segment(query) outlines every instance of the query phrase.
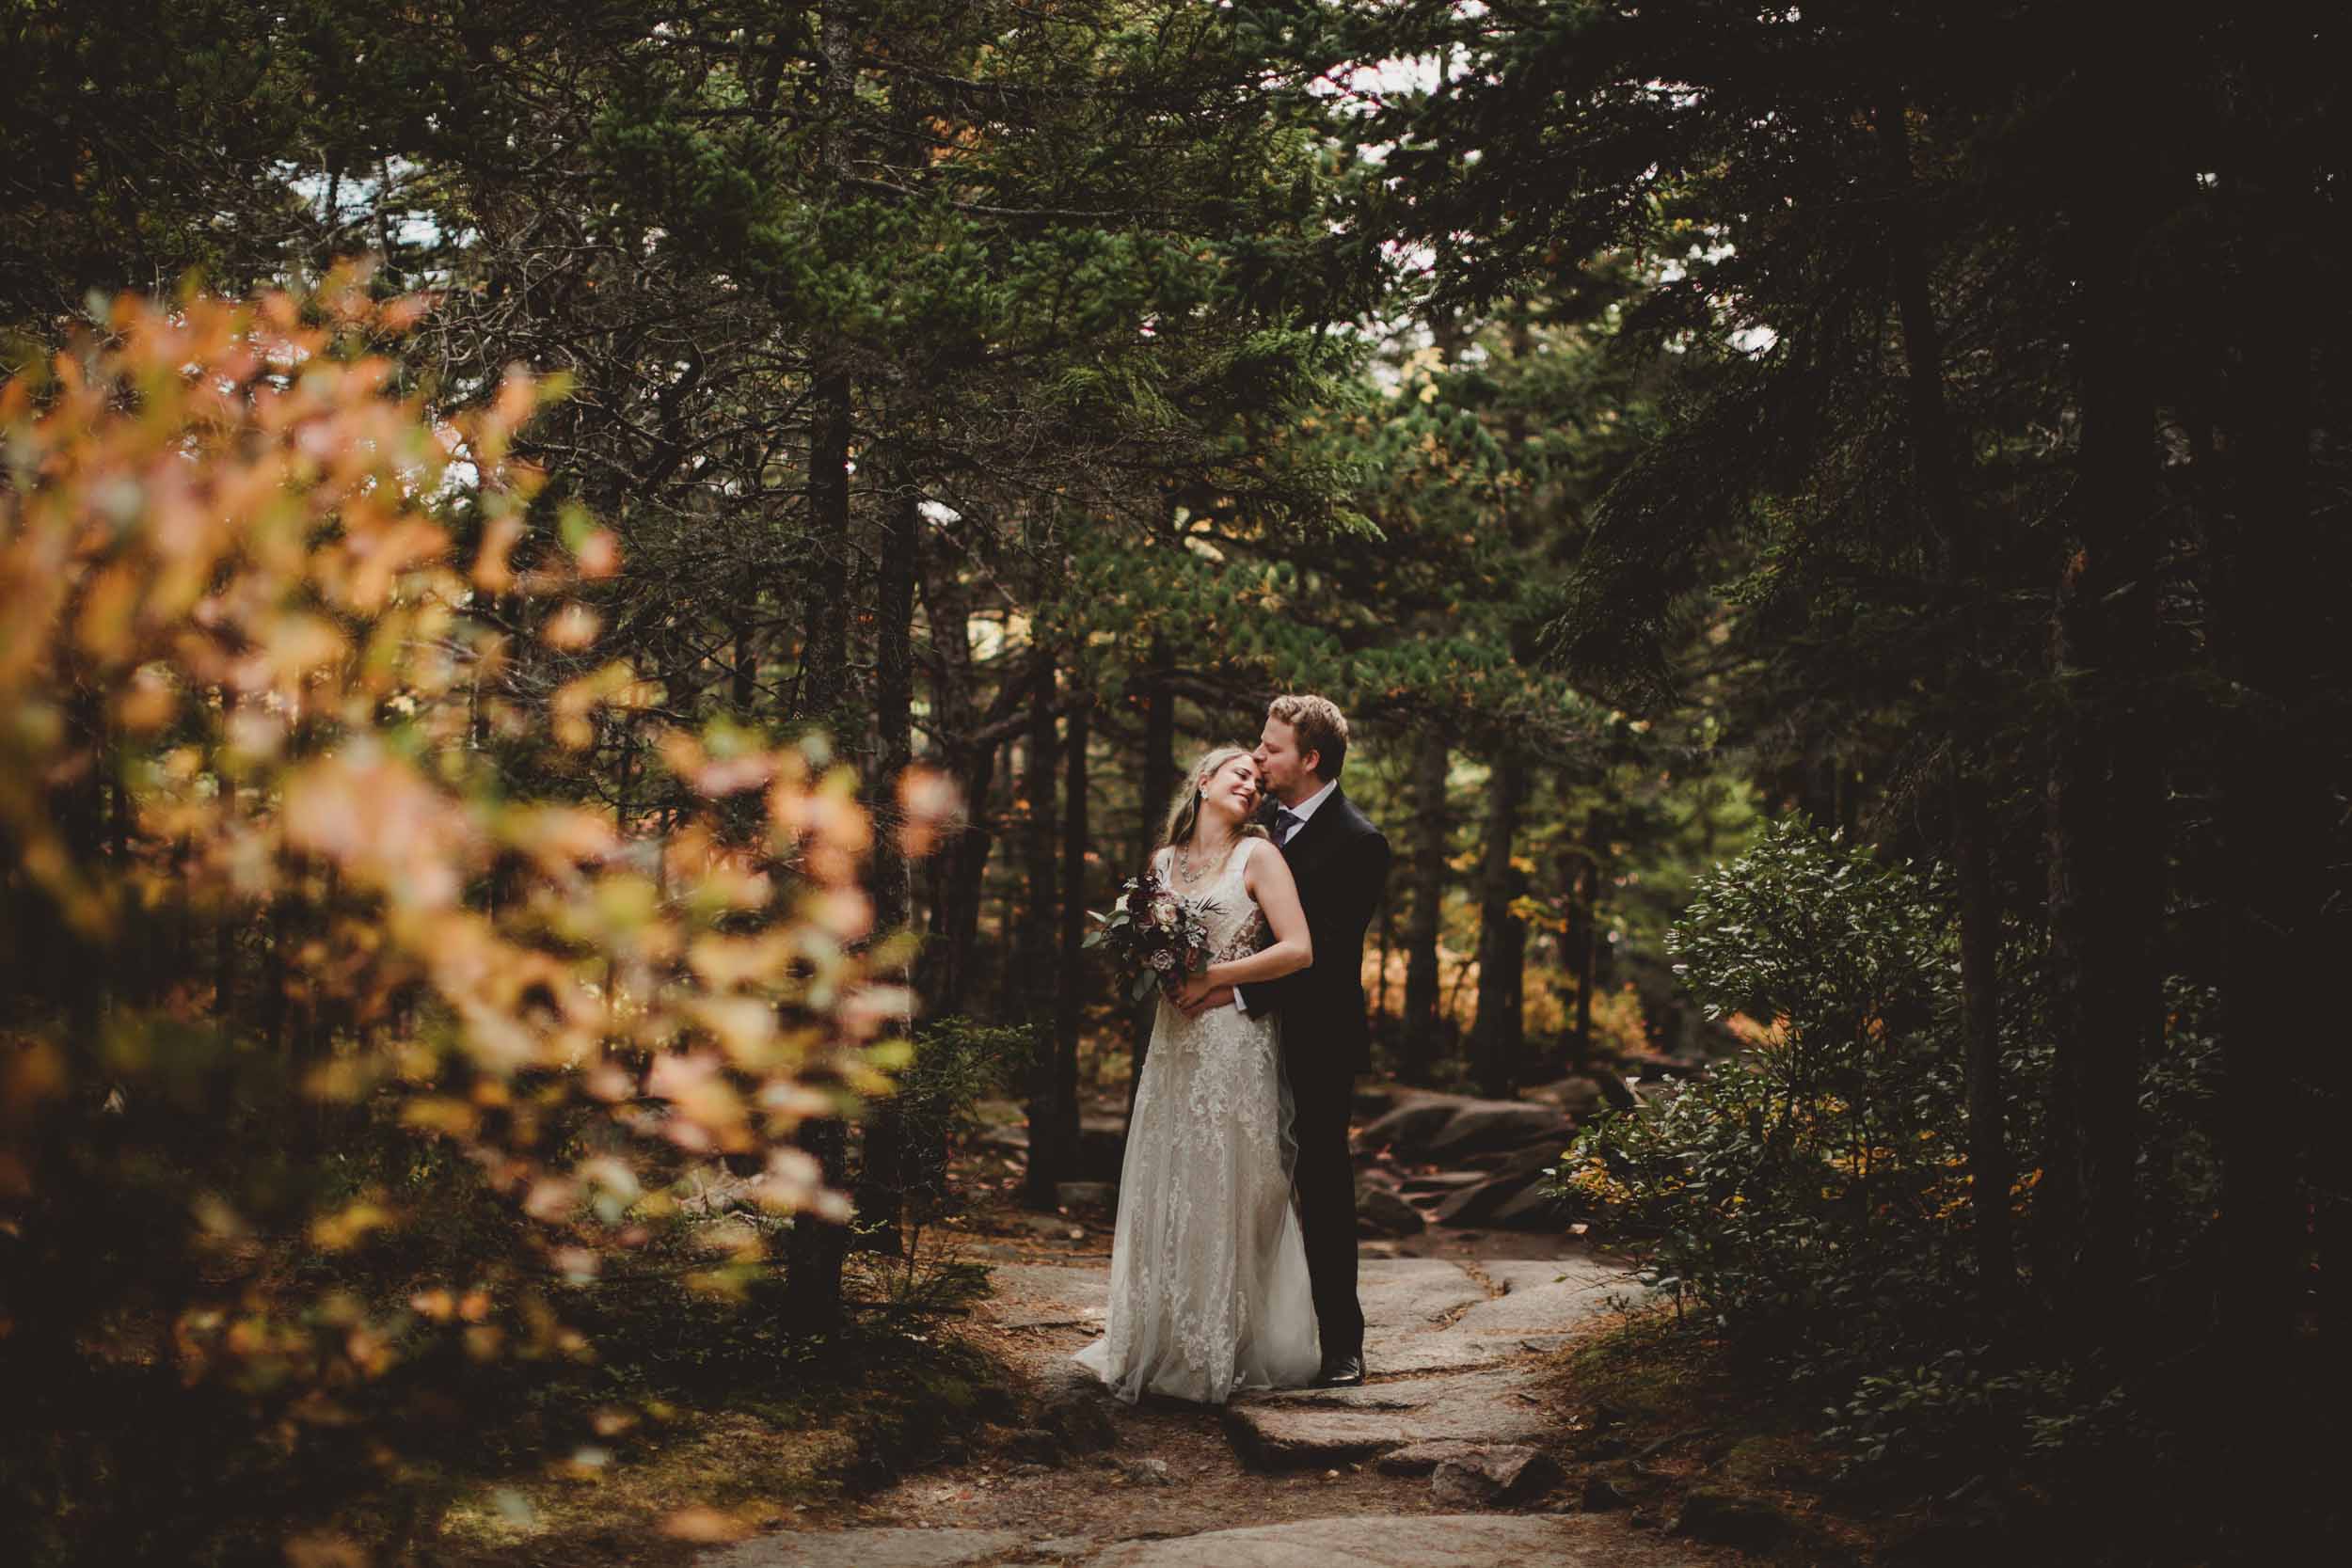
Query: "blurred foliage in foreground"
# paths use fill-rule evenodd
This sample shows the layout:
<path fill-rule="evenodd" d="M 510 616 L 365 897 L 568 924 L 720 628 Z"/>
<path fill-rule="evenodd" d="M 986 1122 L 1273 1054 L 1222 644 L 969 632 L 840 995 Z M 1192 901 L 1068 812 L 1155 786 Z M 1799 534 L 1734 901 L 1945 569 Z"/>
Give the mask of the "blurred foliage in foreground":
<path fill-rule="evenodd" d="M 146 1555 L 168 1514 L 124 1505 L 143 1473 L 178 1468 L 184 1495 L 214 1492 L 269 1457 L 321 1444 L 381 1472 L 435 1435 L 434 1401 L 516 1362 L 589 1361 L 595 1350 L 566 1307 L 610 1261 L 669 1249 L 687 1287 L 739 1300 L 762 1277 L 786 1215 L 848 1213 L 790 1135 L 887 1085 L 906 1047 L 879 1039 L 911 1010 L 859 881 L 872 833 L 850 774 L 735 731 L 662 734 L 657 752 L 695 807 L 635 820 L 568 800 L 564 786 L 609 711 L 649 708 L 657 694 L 628 663 L 596 658 L 596 584 L 617 565 L 612 536 L 541 499 L 541 475 L 509 455 L 516 432 L 557 388 L 515 373 L 477 408 L 445 417 L 404 391 L 383 346 L 429 311 L 423 299 L 375 300 L 346 272 L 307 297 L 122 299 L 98 332 L 53 356 L 21 353 L 0 396 L 0 865 L 5 867 L 6 1032 L 0 1035 L 0 1372 L 13 1405 L 0 1508 L 30 1511 L 35 1551 Z M 754 1206 L 684 1235 L 670 1184 L 710 1156 L 752 1176 Z M 932 830 L 912 791 L 911 847 Z M 136 1426 L 144 1449 L 90 1439 Z M 76 1509 L 103 1494 L 103 1527 Z"/>

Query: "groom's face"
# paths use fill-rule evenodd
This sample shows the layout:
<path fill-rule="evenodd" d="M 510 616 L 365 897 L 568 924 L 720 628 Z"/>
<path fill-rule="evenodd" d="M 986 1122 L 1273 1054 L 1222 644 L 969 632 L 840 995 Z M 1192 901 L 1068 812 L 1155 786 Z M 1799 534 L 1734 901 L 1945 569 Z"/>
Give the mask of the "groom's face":
<path fill-rule="evenodd" d="M 1266 719 L 1259 742 L 1253 753 L 1265 792 L 1287 803 L 1295 803 L 1312 790 L 1301 786 L 1314 785 L 1310 763 L 1319 759 L 1300 757 L 1294 727 L 1286 721 L 1272 718 Z"/>

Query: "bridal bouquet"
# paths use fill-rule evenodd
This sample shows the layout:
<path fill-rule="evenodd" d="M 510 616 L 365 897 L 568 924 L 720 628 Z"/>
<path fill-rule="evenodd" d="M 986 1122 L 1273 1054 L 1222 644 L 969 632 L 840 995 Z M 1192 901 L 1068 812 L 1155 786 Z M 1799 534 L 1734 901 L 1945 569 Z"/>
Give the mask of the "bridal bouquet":
<path fill-rule="evenodd" d="M 1099 927 L 1085 939 L 1086 947 L 1104 946 L 1119 969 L 1130 978 L 1130 1000 L 1140 1001 L 1154 984 L 1170 990 L 1185 976 L 1205 967 L 1211 951 L 1205 904 L 1178 895 L 1151 871 L 1124 881 L 1109 914 L 1087 911 Z"/>

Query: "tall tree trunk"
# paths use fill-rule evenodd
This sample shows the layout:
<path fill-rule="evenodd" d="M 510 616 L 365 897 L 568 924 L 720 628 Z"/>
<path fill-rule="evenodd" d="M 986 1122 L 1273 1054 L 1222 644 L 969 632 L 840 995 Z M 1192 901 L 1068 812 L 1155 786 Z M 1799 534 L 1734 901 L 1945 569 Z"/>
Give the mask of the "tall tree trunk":
<path fill-rule="evenodd" d="M 814 357 L 808 490 L 811 550 L 803 600 L 804 634 L 801 690 L 803 713 L 828 726 L 838 724 L 847 687 L 850 531 L 850 451 L 854 436 L 854 410 L 847 344 L 828 333 L 820 334 Z M 851 151 L 848 118 L 854 104 L 853 33 L 844 5 L 825 0 L 817 27 L 822 74 L 818 89 L 823 118 L 817 147 L 817 157 L 825 176 L 838 187 L 848 180 Z"/>
<path fill-rule="evenodd" d="M 831 341 L 820 347 L 813 388 L 808 496 L 812 553 L 804 607 L 801 694 L 803 712 L 822 724 L 835 724 L 848 689 L 848 565 L 850 548 L 850 448 L 853 437 L 852 392 L 844 345 Z M 803 1333 L 829 1333 L 842 1322 L 841 1275 L 849 1240 L 848 1228 L 805 1212 L 797 1216 L 787 1243 L 787 1274 L 786 1317 Z M 846 176 L 849 159 L 847 119 L 854 95 L 851 29 L 842 5 L 827 3 L 818 25 L 823 79 L 820 90 L 826 125 L 820 135 L 818 160 L 836 183 Z M 825 1117 L 803 1124 L 798 1142 L 817 1161 L 824 1186 L 837 1191 L 846 1185 L 847 1127 L 839 1118 Z"/>
<path fill-rule="evenodd" d="M 1901 98 L 1890 93 L 1880 106 L 1876 123 L 1895 196 L 1889 230 L 1896 293 L 1906 363 L 1906 393 L 1915 490 L 1936 531 L 1947 591 L 1969 625 L 1949 686 L 1956 716 L 1945 784 L 1951 813 L 1951 847 L 1959 881 L 1963 1031 L 1969 1112 L 1967 1135 L 1976 1259 L 1987 1307 L 1996 1314 L 2005 1308 L 2016 1280 L 2010 1212 L 2011 1170 L 2004 1123 L 1996 965 L 2000 913 L 1993 893 L 1992 839 L 1982 772 L 1982 652 L 1970 602 L 1981 593 L 1982 552 L 1973 533 L 1956 472 L 1958 446 L 1947 411 L 1941 333 L 1931 293 L 1929 265 L 1918 231 L 1908 131 Z"/>
<path fill-rule="evenodd" d="M 737 608 L 731 630 L 733 668 L 731 672 L 730 694 L 732 705 L 739 720 L 748 721 L 753 716 L 757 695 L 758 649 L 754 624 L 755 605 L 748 601 Z"/>
<path fill-rule="evenodd" d="M 969 1007 L 987 867 L 995 842 L 992 811 L 1000 746 L 990 742 L 968 747 L 956 775 L 968 821 L 937 853 L 941 878 L 933 910 L 933 935 L 923 955 L 929 966 L 919 990 L 933 1017 L 961 1014 Z"/>
<path fill-rule="evenodd" d="M 1025 895 L 1021 911 L 1018 975 L 1033 1050 L 1029 1081 L 1029 1153 L 1022 1201 L 1034 1209 L 1055 1208 L 1058 1182 L 1068 1179 L 1074 1161 L 1075 1113 L 1063 1098 L 1056 1031 L 1058 958 L 1056 936 L 1060 907 L 1056 861 L 1056 691 L 1051 653 L 1041 643 L 1034 656 L 1036 672 L 1023 782 L 1025 812 L 1023 829 Z"/>
<path fill-rule="evenodd" d="M 912 721 L 914 685 L 913 626 L 921 520 L 919 491 L 901 478 L 899 493 L 892 498 L 882 535 L 877 575 L 875 756 L 866 795 L 878 826 L 868 875 L 876 932 L 886 936 L 907 926 L 911 902 L 909 869 L 898 837 L 897 784 L 913 760 Z M 861 1228 L 878 1250 L 896 1257 L 899 1253 L 908 1179 L 905 1120 L 894 1098 L 878 1105 L 864 1133 L 856 1202 Z"/>
<path fill-rule="evenodd" d="M 2088 1348 L 2126 1331 L 2140 1227 L 2136 1195 L 2138 1079 L 2160 1034 L 2162 1009 L 2157 942 L 2163 899 L 2162 764 L 2141 686 L 2155 660 L 2155 416 L 2124 271 L 2138 231 L 2125 212 L 2082 237 L 2085 303 L 2078 352 L 2082 428 L 2073 522 L 2075 547 L 2063 567 L 2051 631 L 2051 671 L 2062 696 L 2051 735 L 2046 798 L 2051 1020 L 2058 1058 L 2051 1127 L 2054 1225 L 2064 1277 L 2046 1282 L 2059 1288 L 2078 1339 Z"/>
<path fill-rule="evenodd" d="M 851 379 L 836 346 L 818 372 L 812 396 L 813 420 L 808 487 L 812 552 L 803 604 L 803 643 L 801 694 L 802 713 L 829 728 L 839 724 L 848 689 L 848 662 L 850 450 L 854 433 Z"/>
<path fill-rule="evenodd" d="M 1143 693 L 1146 706 L 1140 796 L 1141 826 L 1139 848 L 1130 876 L 1147 866 L 1157 846 L 1173 801 L 1177 764 L 1175 754 L 1176 715 L 1173 654 L 1164 637 L 1153 636 Z M 1130 1113 L 1141 1075 L 1157 1013 L 1157 996 L 1148 996 L 1141 1002 L 1129 1004 L 1130 1072 L 1127 1094 Z"/>
<path fill-rule="evenodd" d="M 1414 833 L 1411 854 L 1409 915 L 1406 927 L 1406 974 L 1402 1028 L 1402 1074 L 1408 1082 L 1426 1083 L 1432 1075 L 1441 1046 L 1438 945 L 1447 867 L 1447 784 L 1452 760 L 1444 735 L 1434 728 L 1421 736 L 1413 768 L 1411 795 Z"/>
<path fill-rule="evenodd" d="M 1575 1075 L 1597 1072 L 1592 1022 L 1598 942 L 1597 890 L 1600 883 L 1598 816 L 1596 812 L 1588 827 L 1585 849 L 1579 857 L 1567 922 L 1567 957 L 1577 976 L 1577 999 L 1567 1070 Z"/>
<path fill-rule="evenodd" d="M 984 729 L 975 695 L 979 677 L 971 656 L 970 604 L 951 564 L 943 575 L 922 577 L 935 656 L 930 725 L 942 743 L 943 764 L 956 781 L 963 806 L 964 825 L 945 841 L 926 866 L 931 923 L 918 963 L 915 987 L 930 1017 L 961 1015 L 968 1009 L 986 869 L 994 842 L 993 800 L 1001 742 Z"/>
<path fill-rule="evenodd" d="M 1066 1117 L 1065 1137 L 1073 1167 L 1079 1131 L 1078 1058 L 1089 968 L 1084 947 L 1087 905 L 1086 866 L 1089 843 L 1089 711 L 1082 694 L 1073 694 L 1064 744 L 1065 777 L 1063 790 L 1058 953 L 1055 987 L 1054 1101 Z"/>
<path fill-rule="evenodd" d="M 1528 791 L 1528 765 L 1516 752 L 1504 752 L 1493 769 L 1485 861 L 1481 880 L 1482 905 L 1479 956 L 1480 970 L 1473 1055 L 1474 1071 L 1481 1092 L 1494 1098 L 1509 1097 L 1517 1090 L 1524 1039 L 1523 987 L 1525 926 L 1511 905 L 1523 890 L 1523 880 L 1513 863 L 1520 816 Z"/>
<path fill-rule="evenodd" d="M 2306 1246 L 2304 1199 L 2294 1172 L 2298 1147 L 2318 1155 L 2332 1177 L 2311 1194 L 2318 1234 L 2323 1381 L 2341 1396 L 2352 1358 L 2345 1307 L 2344 1185 L 2324 1106 L 2346 1104 L 2343 1053 L 2328 1040 L 2325 921 L 2331 890 L 2325 846 L 2337 841 L 2328 765 L 2328 672 L 2342 665 L 2344 547 L 2321 516 L 2312 486 L 2313 342 L 2280 277 L 2317 245 L 2308 153 L 2291 134 L 2260 123 L 2266 103 L 2241 132 L 2245 164 L 2226 176 L 2219 196 L 2249 248 L 2242 263 L 2242 364 L 2231 388 L 2231 491 L 2216 556 L 2217 652 L 2236 705 L 2228 716 L 2221 784 L 2225 882 L 2222 1044 L 2219 1329 L 2233 1362 L 2228 1381 L 2244 1401 L 2234 1418 L 2269 1423 L 2291 1373 Z M 2282 40 L 2272 45 L 2282 76 L 2305 71 Z"/>

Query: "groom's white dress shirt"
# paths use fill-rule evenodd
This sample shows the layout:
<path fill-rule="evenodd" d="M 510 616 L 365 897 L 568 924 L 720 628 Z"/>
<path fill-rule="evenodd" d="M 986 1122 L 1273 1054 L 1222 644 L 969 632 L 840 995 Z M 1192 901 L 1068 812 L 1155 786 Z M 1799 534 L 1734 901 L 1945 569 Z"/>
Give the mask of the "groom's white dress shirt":
<path fill-rule="evenodd" d="M 1314 794 L 1297 805 L 1284 807 L 1296 820 L 1296 825 L 1291 829 L 1291 836 L 1295 837 L 1336 789 L 1338 780 L 1334 779 L 1327 782 Z M 1241 990 L 1236 988 L 1232 1004 L 1236 1010 L 1247 1015 L 1248 1010 L 1244 1001 Z"/>

